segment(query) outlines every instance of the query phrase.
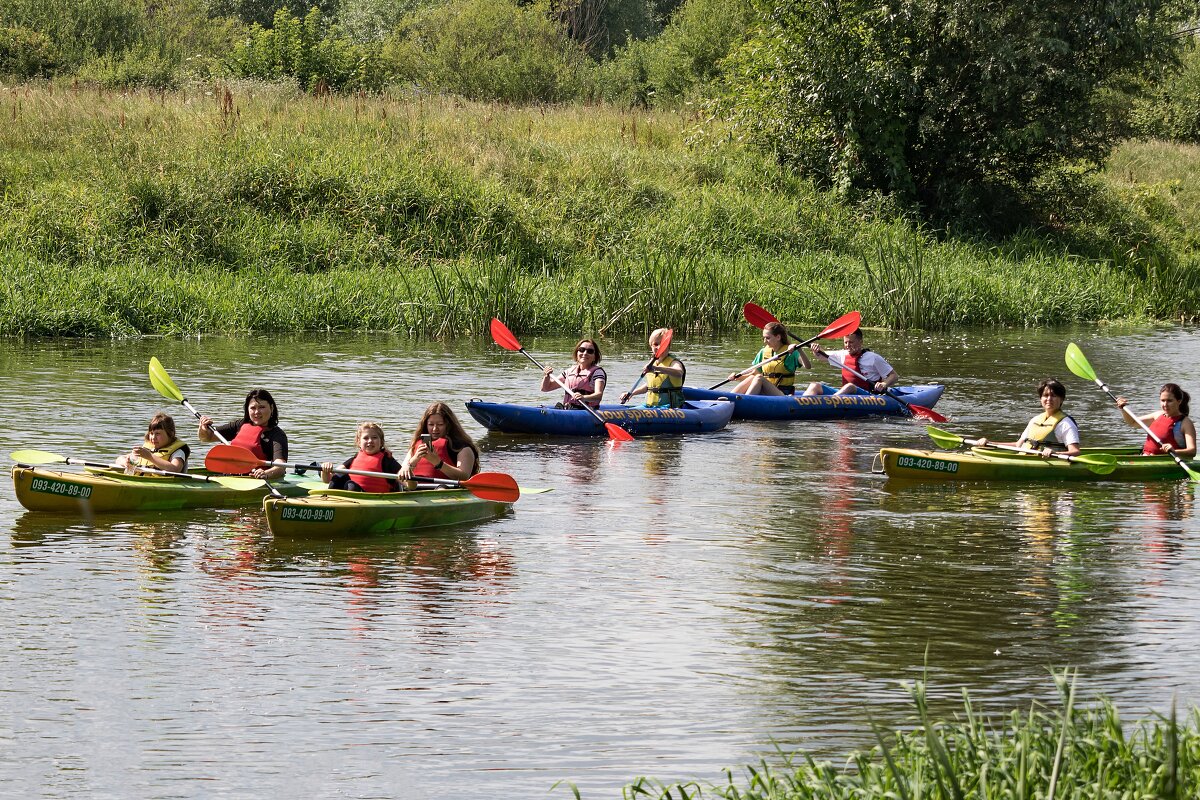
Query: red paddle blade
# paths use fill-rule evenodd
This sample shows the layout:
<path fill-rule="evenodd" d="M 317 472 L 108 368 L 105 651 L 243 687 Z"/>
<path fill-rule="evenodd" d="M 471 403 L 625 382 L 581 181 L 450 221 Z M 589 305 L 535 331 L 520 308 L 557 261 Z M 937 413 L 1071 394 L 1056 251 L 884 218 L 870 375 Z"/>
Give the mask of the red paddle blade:
<path fill-rule="evenodd" d="M 209 472 L 231 474 L 244 474 L 261 465 L 260 460 L 250 451 L 239 446 L 218 444 L 212 447 L 205 457 L 205 467 Z"/>
<path fill-rule="evenodd" d="M 512 351 L 521 351 L 523 348 L 518 340 L 512 333 L 499 319 L 493 318 L 490 324 L 490 330 L 492 337 L 497 344 L 503 348 Z"/>
<path fill-rule="evenodd" d="M 520 496 L 520 489 L 514 478 L 508 474 L 495 472 L 481 472 L 464 481 L 460 481 L 460 486 L 467 489 L 474 495 L 483 499 L 497 502 L 510 503 L 517 501 Z"/>
<path fill-rule="evenodd" d="M 662 337 L 654 355 L 655 360 L 662 358 L 668 352 L 673 336 L 673 329 L 668 328 Z"/>
<path fill-rule="evenodd" d="M 760 329 L 773 322 L 778 322 L 778 319 L 760 306 L 750 302 L 744 303 L 743 312 L 744 316 L 747 322 L 753 326 Z"/>
<path fill-rule="evenodd" d="M 822 339 L 839 338 L 846 336 L 856 331 L 860 327 L 861 315 L 859 311 L 851 311 L 836 320 L 824 329 L 817 337 Z"/>
<path fill-rule="evenodd" d="M 623 442 L 630 441 L 634 441 L 634 437 L 628 431 L 613 423 L 605 423 L 605 428 L 609 438 L 614 441 Z"/>
<path fill-rule="evenodd" d="M 909 403 L 908 408 L 912 413 L 914 418 L 928 421 L 941 423 L 949 421 L 947 418 L 929 408 Z"/>

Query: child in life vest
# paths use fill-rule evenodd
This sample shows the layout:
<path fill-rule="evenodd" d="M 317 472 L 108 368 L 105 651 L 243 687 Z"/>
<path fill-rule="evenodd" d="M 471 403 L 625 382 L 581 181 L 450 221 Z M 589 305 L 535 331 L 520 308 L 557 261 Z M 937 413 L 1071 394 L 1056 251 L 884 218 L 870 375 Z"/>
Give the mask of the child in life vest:
<path fill-rule="evenodd" d="M 381 426 L 374 422 L 362 422 L 357 426 L 356 437 L 357 453 L 345 461 L 341 466 L 348 469 L 387 473 L 398 475 L 402 467 L 385 446 L 384 433 Z M 334 465 L 331 461 L 321 464 L 321 478 L 333 489 L 372 493 L 396 492 L 401 490 L 398 480 L 373 476 L 333 473 Z"/>
<path fill-rule="evenodd" d="M 1159 393 L 1160 411 L 1139 417 L 1162 443 L 1147 435 L 1142 451 L 1144 455 L 1158 455 L 1174 451 L 1180 458 L 1194 458 L 1197 451 L 1197 440 L 1195 426 L 1189 415 L 1190 395 L 1174 382 L 1162 385 Z M 1123 397 L 1117 397 L 1117 406 L 1122 409 L 1123 418 L 1128 425 L 1140 429 L 1132 414 L 1125 407 L 1128 401 Z"/>
<path fill-rule="evenodd" d="M 154 416 L 150 422 L 142 444 L 133 447 L 131 451 L 118 457 L 113 465 L 132 473 L 139 467 L 143 467 L 171 472 L 186 472 L 190 449 L 188 445 L 177 438 L 174 420 L 171 416 L 160 412 Z"/>

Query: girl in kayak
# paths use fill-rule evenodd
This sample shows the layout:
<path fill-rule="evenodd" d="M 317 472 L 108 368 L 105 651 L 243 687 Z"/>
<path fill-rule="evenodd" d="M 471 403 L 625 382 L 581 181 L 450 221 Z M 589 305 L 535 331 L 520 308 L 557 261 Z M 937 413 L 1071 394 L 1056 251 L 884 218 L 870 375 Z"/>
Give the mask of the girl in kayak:
<path fill-rule="evenodd" d="M 1161 447 L 1152 437 L 1147 436 L 1143 448 L 1143 455 L 1158 455 L 1174 451 L 1180 458 L 1193 458 L 1197 451 L 1195 426 L 1189 415 L 1190 395 L 1175 383 L 1166 383 L 1160 389 L 1160 411 L 1140 418 L 1163 443 Z M 1117 397 L 1117 404 L 1127 425 L 1141 429 L 1126 407 L 1128 400 L 1123 397 Z"/>
<path fill-rule="evenodd" d="M 686 366 L 668 351 L 643 370 L 642 374 L 646 376 L 646 383 L 624 394 L 619 398 L 622 405 L 635 395 L 646 394 L 645 407 L 680 408 L 684 401 L 682 389 L 686 376 Z M 652 332 L 648 340 L 651 352 L 656 352 L 660 343 L 667 334 L 667 329 L 661 328 Z"/>
<path fill-rule="evenodd" d="M 573 391 L 564 394 L 563 399 L 556 407 L 580 409 L 581 402 L 595 409 L 599 407 L 607 379 L 605 371 L 599 366 L 602 356 L 599 346 L 593 339 L 582 339 L 575 348 L 575 364 L 570 368 L 561 374 L 560 380 Z M 550 378 L 554 371 L 552 367 L 545 367 L 541 388 L 542 393 L 562 388 Z"/>
<path fill-rule="evenodd" d="M 216 442 L 221 435 L 232 445 L 242 447 L 254 453 L 260 460 L 286 462 L 288 457 L 288 444 L 286 434 L 278 425 L 278 411 L 272 395 L 265 389 L 254 389 L 248 393 L 244 402 L 243 419 L 215 427 L 211 417 L 205 415 L 200 417 L 198 435 L 201 442 Z M 281 465 L 268 468 L 257 467 L 248 473 L 252 477 L 268 480 L 280 479 L 286 472 L 286 468 Z"/>
<path fill-rule="evenodd" d="M 787 346 L 788 333 L 783 323 L 773 322 L 763 328 L 764 346 L 755 357 L 753 365 L 769 362 L 738 383 L 732 391 L 739 394 L 780 396 L 795 394 L 795 374 L 800 369 L 811 369 L 812 365 L 807 356 L 798 345 Z M 771 362 L 771 359 L 783 353 L 787 355 Z M 732 373 L 729 380 L 737 380 L 738 374 Z"/>
<path fill-rule="evenodd" d="M 465 480 L 479 471 L 479 452 L 477 446 L 463 428 L 451 409 L 445 403 L 435 402 L 426 409 L 421 419 L 406 458 L 401 466 L 400 478 L 411 481 L 414 477 L 441 478 L 456 480 Z"/>
<path fill-rule="evenodd" d="M 160 412 L 154 416 L 150 422 L 142 444 L 133 448 L 129 453 L 119 456 L 114 463 L 116 467 L 128 470 L 141 466 L 171 472 L 186 472 L 190 450 L 189 446 L 177 437 L 174 420 L 171 416 Z"/>
<path fill-rule="evenodd" d="M 382 427 L 377 422 L 362 422 L 357 426 L 356 437 L 357 453 L 342 463 L 342 468 L 389 473 L 399 476 L 402 466 L 385 447 Z M 397 478 L 390 479 L 373 476 L 333 474 L 334 464 L 330 461 L 321 464 L 321 477 L 331 489 L 372 493 L 396 492 L 402 491 Z"/>
<path fill-rule="evenodd" d="M 1047 378 L 1038 385 L 1038 396 L 1044 411 L 1030 420 L 1020 439 L 1014 445 L 1020 447 L 1030 447 L 1038 449 L 1040 457 L 1047 458 L 1054 452 L 1076 455 L 1080 453 L 1081 440 L 1078 427 L 1074 419 L 1062 411 L 1062 406 L 1066 396 L 1065 386 L 1055 378 Z M 989 441 L 985 438 L 981 438 L 976 446 L 986 446 Z"/>

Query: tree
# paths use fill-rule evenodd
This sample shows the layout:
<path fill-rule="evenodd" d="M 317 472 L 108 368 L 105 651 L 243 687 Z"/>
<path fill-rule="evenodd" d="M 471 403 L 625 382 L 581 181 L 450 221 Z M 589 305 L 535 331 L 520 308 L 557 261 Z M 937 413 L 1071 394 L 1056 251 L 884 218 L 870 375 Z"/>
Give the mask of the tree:
<path fill-rule="evenodd" d="M 1178 0 L 1031 0 L 1021 3 L 991 0 L 781 0 L 756 0 L 766 24 L 733 58 L 726 102 L 736 122 L 781 158 L 822 183 L 850 193 L 883 191 L 937 216 L 985 215 L 991 197 L 1026 186 L 1043 171 L 1066 162 L 1104 160 L 1121 129 L 1108 101 L 1114 90 L 1129 89 L 1139 77 L 1172 63 L 1180 41 L 1169 36 L 1187 16 L 1187 6 Z"/>

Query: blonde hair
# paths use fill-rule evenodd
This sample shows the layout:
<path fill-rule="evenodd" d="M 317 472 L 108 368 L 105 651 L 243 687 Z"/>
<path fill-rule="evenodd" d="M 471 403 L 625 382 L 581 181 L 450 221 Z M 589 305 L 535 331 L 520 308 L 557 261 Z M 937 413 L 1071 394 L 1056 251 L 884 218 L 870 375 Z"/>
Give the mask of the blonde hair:
<path fill-rule="evenodd" d="M 666 328 L 658 328 L 651 332 L 649 339 L 651 341 L 657 340 L 661 341 L 661 338 L 667 335 L 670 329 Z"/>

